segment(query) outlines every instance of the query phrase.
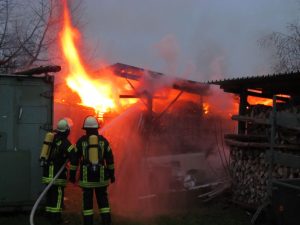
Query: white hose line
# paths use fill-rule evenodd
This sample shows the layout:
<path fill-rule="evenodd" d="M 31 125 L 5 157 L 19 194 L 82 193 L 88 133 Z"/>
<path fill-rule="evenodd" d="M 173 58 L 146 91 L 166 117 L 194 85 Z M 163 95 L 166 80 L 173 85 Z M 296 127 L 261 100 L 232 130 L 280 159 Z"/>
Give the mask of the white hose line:
<path fill-rule="evenodd" d="M 30 225 L 34 225 L 34 221 L 33 220 L 35 212 L 37 208 L 37 207 L 44 196 L 53 184 L 56 179 L 57 179 L 64 169 L 67 163 L 67 160 L 60 169 L 52 180 L 46 187 L 43 192 L 42 192 L 37 200 L 34 205 L 31 211 L 30 216 Z"/>

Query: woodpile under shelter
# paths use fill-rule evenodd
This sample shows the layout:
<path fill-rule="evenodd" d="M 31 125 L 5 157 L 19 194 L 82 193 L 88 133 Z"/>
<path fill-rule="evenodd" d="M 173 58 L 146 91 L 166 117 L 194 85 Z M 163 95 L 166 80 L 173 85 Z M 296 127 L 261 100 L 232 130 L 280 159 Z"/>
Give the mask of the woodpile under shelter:
<path fill-rule="evenodd" d="M 238 125 L 238 130 L 236 134 L 226 134 L 224 138 L 226 143 L 230 148 L 230 170 L 232 178 L 233 201 L 251 207 L 255 208 L 265 203 L 270 196 L 275 206 L 280 203 L 283 209 L 289 209 L 288 213 L 297 209 L 295 201 L 299 204 L 300 182 L 300 90 L 300 71 L 291 73 L 228 79 L 223 80 L 211 81 L 208 83 L 219 85 L 221 89 L 228 93 L 232 93 L 239 96 L 239 110 L 238 115 L 231 116 L 233 120 L 237 121 Z M 260 98 L 270 101 L 259 101 Z"/>

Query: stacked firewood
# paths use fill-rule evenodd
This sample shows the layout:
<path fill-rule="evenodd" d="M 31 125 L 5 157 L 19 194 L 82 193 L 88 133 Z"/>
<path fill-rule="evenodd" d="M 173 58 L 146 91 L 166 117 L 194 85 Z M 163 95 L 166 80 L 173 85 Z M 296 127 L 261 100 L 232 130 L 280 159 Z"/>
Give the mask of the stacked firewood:
<path fill-rule="evenodd" d="M 232 182 L 233 194 L 233 200 L 244 203 L 251 204 L 260 203 L 266 194 L 267 181 L 268 175 L 268 166 L 264 159 L 265 153 L 258 150 L 250 150 L 246 151 L 243 149 L 232 147 L 231 150 L 231 158 L 230 171 L 232 176 L 233 184 Z"/>
<path fill-rule="evenodd" d="M 300 118 L 300 107 L 296 107 L 294 106 L 288 107 L 285 105 L 280 105 L 280 103 L 277 107 L 277 119 L 279 119 L 278 116 L 286 123 L 283 127 L 281 123 L 280 125 L 278 120 L 278 125 L 276 129 L 275 142 L 279 144 L 300 144 L 300 122 L 299 124 Z M 253 105 L 248 107 L 245 115 L 246 117 L 254 119 L 254 122 L 250 119 L 246 124 L 247 130 L 247 134 L 263 135 L 270 136 L 271 130 L 271 120 L 270 120 L 272 113 L 272 107 L 258 104 L 259 105 Z M 292 130 L 290 124 L 293 123 L 292 126 L 296 126 Z M 283 119 L 283 114 L 286 118 Z"/>
<path fill-rule="evenodd" d="M 268 134 L 270 130 L 270 125 L 266 124 L 269 123 L 270 119 L 269 120 L 272 111 L 272 107 L 263 105 L 256 105 L 248 107 L 246 114 L 249 118 L 254 118 L 266 123 L 258 123 L 248 122 L 247 125 L 247 133 L 251 134 L 255 134 L 268 135 Z"/>
<path fill-rule="evenodd" d="M 245 133 L 241 134 L 233 134 L 225 135 L 225 142 L 230 146 L 230 169 L 232 180 L 233 201 L 249 205 L 256 207 L 263 203 L 268 193 L 270 178 L 275 179 L 285 179 L 300 178 L 300 170 L 298 169 L 273 163 L 272 170 L 270 172 L 270 156 L 268 153 L 271 147 L 271 134 L 272 126 L 271 122 L 272 114 L 272 107 L 263 105 L 252 105 L 247 107 L 247 112 L 243 115 L 233 116 L 233 119 L 245 124 Z M 300 154 L 300 107 L 293 106 L 289 104 L 276 104 L 276 111 L 275 130 L 273 148 L 275 153 L 285 153 L 289 154 L 296 159 Z M 291 165 L 290 162 L 285 161 L 285 165 Z"/>
<path fill-rule="evenodd" d="M 230 165 L 230 169 L 232 180 L 233 200 L 237 202 L 246 204 L 256 206 L 260 205 L 264 200 L 267 194 L 267 191 L 269 179 L 269 163 L 266 159 L 266 151 L 262 149 L 258 148 L 244 148 L 231 146 L 230 151 L 231 161 Z M 296 178 L 300 178 L 300 170 L 292 168 L 279 165 L 274 165 L 272 173 L 272 177 L 276 179 Z"/>

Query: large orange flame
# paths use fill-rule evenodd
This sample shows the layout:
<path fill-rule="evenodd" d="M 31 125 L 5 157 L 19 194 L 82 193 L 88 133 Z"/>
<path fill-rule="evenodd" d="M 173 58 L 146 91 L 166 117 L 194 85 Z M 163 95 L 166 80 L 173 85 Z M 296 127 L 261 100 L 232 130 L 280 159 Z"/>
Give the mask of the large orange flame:
<path fill-rule="evenodd" d="M 273 99 L 270 99 L 258 97 L 252 96 L 248 96 L 247 100 L 250 105 L 263 104 L 261 105 L 272 106 L 273 104 Z M 280 97 L 285 97 L 283 98 L 289 99 L 290 97 L 289 95 L 279 94 L 275 96 Z M 285 101 L 280 100 L 276 100 L 277 103 L 281 103 Z"/>
<path fill-rule="evenodd" d="M 63 28 L 60 34 L 60 41 L 63 53 L 64 58 L 68 66 L 68 73 L 66 79 L 67 84 L 73 91 L 77 92 L 80 97 L 82 105 L 94 108 L 96 112 L 102 114 L 106 112 L 116 110 L 119 104 L 119 96 L 115 88 L 113 88 L 112 83 L 107 80 L 93 79 L 91 77 L 92 73 L 88 72 L 83 63 L 76 47 L 76 41 L 78 42 L 80 35 L 79 31 L 71 25 L 71 19 L 70 14 L 65 1 L 64 3 L 64 17 Z"/>
<path fill-rule="evenodd" d="M 250 105 L 255 105 L 259 104 L 268 106 L 272 106 L 273 101 L 272 99 L 268 99 L 259 97 L 252 96 L 248 96 L 247 100 Z"/>

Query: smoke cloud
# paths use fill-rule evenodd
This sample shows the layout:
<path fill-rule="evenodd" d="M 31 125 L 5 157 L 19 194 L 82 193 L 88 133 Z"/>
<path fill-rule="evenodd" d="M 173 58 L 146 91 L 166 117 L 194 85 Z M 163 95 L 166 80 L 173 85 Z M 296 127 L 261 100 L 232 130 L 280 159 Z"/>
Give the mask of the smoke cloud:
<path fill-rule="evenodd" d="M 157 50 L 158 56 L 162 58 L 165 62 L 167 66 L 167 67 L 168 74 L 176 74 L 177 72 L 178 62 L 180 51 L 178 42 L 175 37 L 176 36 L 170 35 L 165 35 L 167 36 L 163 37 L 161 41 L 155 45 L 154 46 L 155 50 Z"/>
<path fill-rule="evenodd" d="M 238 0 L 221 1 L 207 1 L 189 0 L 185 1 L 175 0 L 170 4 L 168 0 L 140 1 L 136 0 L 116 1 L 103 1 L 91 0 L 86 3 L 87 24 L 85 28 L 85 35 L 91 42 L 100 43 L 101 48 L 98 49 L 98 57 L 106 60 L 110 63 L 121 62 L 165 73 L 169 72 L 161 58 L 157 56 L 157 52 L 154 47 L 156 43 L 176 40 L 175 47 L 180 51 L 176 58 L 179 74 L 183 73 L 187 66 L 192 64 L 197 68 L 192 78 L 198 81 L 206 81 L 211 62 L 207 63 L 208 58 L 217 58 L 222 61 L 226 68 L 223 75 L 227 78 L 232 77 L 270 73 L 270 55 L 258 47 L 257 41 L 265 35 L 273 31 L 284 31 L 287 24 L 297 18 L 299 13 L 299 5 L 296 0 L 282 1 L 278 0 L 252 1 L 243 2 Z"/>

